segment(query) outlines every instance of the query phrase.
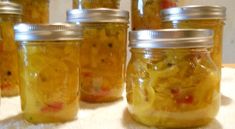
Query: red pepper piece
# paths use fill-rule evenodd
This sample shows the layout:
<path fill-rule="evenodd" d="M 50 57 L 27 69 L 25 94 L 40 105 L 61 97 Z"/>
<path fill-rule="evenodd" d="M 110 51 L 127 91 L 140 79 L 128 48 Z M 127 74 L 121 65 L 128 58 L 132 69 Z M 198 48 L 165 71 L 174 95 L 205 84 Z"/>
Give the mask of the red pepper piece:
<path fill-rule="evenodd" d="M 192 95 L 188 95 L 186 96 L 182 97 L 184 98 L 177 98 L 176 101 L 177 104 L 192 104 L 194 100 L 194 99 Z"/>
<path fill-rule="evenodd" d="M 173 88 L 172 87 L 171 92 L 173 95 L 178 95 L 180 92 L 179 88 Z"/>
<path fill-rule="evenodd" d="M 11 84 L 8 82 L 4 82 L 0 85 L 2 90 L 7 89 L 11 87 Z"/>
<path fill-rule="evenodd" d="M 174 2 L 171 0 L 162 0 L 161 5 L 161 9 L 166 9 L 172 7 L 176 7 L 176 2 Z"/>
<path fill-rule="evenodd" d="M 92 72 L 82 72 L 82 76 L 87 77 L 92 77 L 93 76 Z"/>
<path fill-rule="evenodd" d="M 186 104 L 190 104 L 193 103 L 194 99 L 192 95 L 187 95 L 189 96 L 185 96 L 184 101 L 182 101 Z"/>
<path fill-rule="evenodd" d="M 40 110 L 43 112 L 57 112 L 61 110 L 62 110 L 63 106 L 63 103 L 59 102 L 53 102 L 55 103 L 48 104 Z"/>

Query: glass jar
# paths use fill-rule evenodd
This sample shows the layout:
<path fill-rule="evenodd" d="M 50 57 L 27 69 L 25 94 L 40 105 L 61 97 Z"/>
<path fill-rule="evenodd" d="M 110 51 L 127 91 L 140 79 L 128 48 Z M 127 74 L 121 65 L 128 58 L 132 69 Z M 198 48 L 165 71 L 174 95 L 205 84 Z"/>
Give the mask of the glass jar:
<path fill-rule="evenodd" d="M 209 50 L 207 49 L 212 47 L 213 43 L 212 36 L 212 31 L 208 30 L 198 30 L 188 29 L 184 30 L 174 29 L 169 30 L 143 31 L 135 31 L 130 33 L 130 44 L 132 56 L 127 69 L 127 98 L 129 111 L 135 120 L 146 125 L 167 128 L 182 128 L 195 127 L 207 124 L 209 122 L 215 117 L 219 109 L 220 103 L 219 74 L 216 66 L 211 59 Z"/>
<path fill-rule="evenodd" d="M 80 53 L 81 27 L 73 25 L 66 24 L 54 25 L 43 25 L 23 24 L 19 24 L 15 26 L 15 38 L 19 43 L 19 50 L 20 86 L 21 104 L 24 118 L 28 121 L 34 123 L 39 123 L 62 122 L 73 120 L 76 116 L 79 106 L 79 89 L 80 81 L 79 77 L 80 67 Z"/>
<path fill-rule="evenodd" d="M 214 39 L 214 46 L 212 49 L 211 55 L 218 68 L 221 69 L 222 63 L 222 49 L 223 43 L 222 45 L 223 39 L 223 32 L 224 22 L 226 15 L 226 8 L 221 6 L 185 6 L 181 7 L 168 9 L 162 11 L 163 27 L 164 28 L 193 28 L 198 29 L 202 28 L 207 29 L 211 29 L 215 32 Z"/>
<path fill-rule="evenodd" d="M 0 34 L 2 38 L 2 43 L 0 43 L 0 49 L 1 47 L 0 54 L 0 70 L 1 82 L 0 84 L 2 92 L 1 96 L 13 96 L 18 95 L 19 91 L 19 80 L 17 51 L 17 45 L 15 44 L 14 37 L 14 32 L 13 28 L 14 24 L 21 21 L 21 17 L 22 11 L 21 7 L 17 4 L 11 2 L 5 1 L 0 1 Z"/>
<path fill-rule="evenodd" d="M 81 9 L 85 9 L 100 8 L 105 8 L 118 9 L 120 5 L 120 0 L 73 0 L 73 8 L 77 9 L 77 8 Z"/>
<path fill-rule="evenodd" d="M 131 7 L 132 15 L 131 13 L 132 23 L 132 30 L 152 29 L 159 29 L 161 26 L 161 22 L 160 11 L 163 9 L 176 6 L 176 0 L 131 0 Z"/>
<path fill-rule="evenodd" d="M 102 102 L 113 101 L 122 97 L 122 95 L 125 79 L 126 50 L 127 44 L 128 12 L 124 11 L 108 9 L 97 9 L 81 10 L 76 10 L 68 11 L 67 16 L 68 22 L 80 24 L 84 25 L 84 42 L 81 47 L 81 95 L 81 99 L 88 102 Z"/>
<path fill-rule="evenodd" d="M 15 2 L 21 5 L 22 5 L 23 9 L 23 14 L 22 21 L 28 23 L 48 23 L 49 21 L 49 0 L 9 0 Z"/>

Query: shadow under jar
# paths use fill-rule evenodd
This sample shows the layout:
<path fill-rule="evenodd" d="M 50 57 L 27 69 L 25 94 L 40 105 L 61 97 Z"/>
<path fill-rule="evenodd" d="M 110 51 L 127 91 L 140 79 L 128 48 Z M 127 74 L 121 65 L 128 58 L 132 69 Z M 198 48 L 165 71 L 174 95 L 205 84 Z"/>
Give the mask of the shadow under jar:
<path fill-rule="evenodd" d="M 23 9 L 23 14 L 22 21 L 26 23 L 48 23 L 49 21 L 49 2 L 51 1 L 47 0 L 8 0 L 16 3 L 17 3 L 21 5 L 22 5 Z"/>
<path fill-rule="evenodd" d="M 79 8 L 80 9 L 85 9 L 100 8 L 105 8 L 118 9 L 120 5 L 120 0 L 73 0 L 73 8 L 75 9 Z"/>
<path fill-rule="evenodd" d="M 125 75 L 127 38 L 128 18 L 128 12 L 124 11 L 108 9 L 97 9 L 81 10 L 76 10 L 68 11 L 67 16 L 67 21 L 83 25 L 84 27 L 84 41 L 81 47 L 81 98 L 83 101 L 94 102 L 102 102 L 113 101 L 118 99 L 122 97 L 123 87 L 124 89 Z"/>
<path fill-rule="evenodd" d="M 127 93 L 128 108 L 133 118 L 139 122 L 149 126 L 153 126 L 167 128 L 184 128 L 201 126 L 206 124 L 213 120 L 219 110 L 220 102 L 219 73 L 216 66 L 211 59 L 209 50 L 207 49 L 213 47 L 212 31 L 208 30 L 186 30 L 170 29 L 172 30 L 138 31 L 130 32 L 130 44 L 132 56 L 127 69 L 127 85 L 126 89 Z"/>
<path fill-rule="evenodd" d="M 19 24 L 15 26 L 15 39 L 18 41 L 19 49 L 20 87 L 21 103 L 24 118 L 28 121 L 34 123 L 42 123 L 59 122 L 63 122 L 75 119 L 79 106 L 79 88 L 80 82 L 79 78 L 80 66 L 80 41 L 82 37 L 81 33 L 82 33 L 80 26 L 71 25 L 67 24 L 53 25 L 43 25 L 23 24 Z"/>
<path fill-rule="evenodd" d="M 2 42 L 0 44 L 0 73 L 1 79 L 0 83 L 1 89 L 1 95 L 4 96 L 13 96 L 18 95 L 19 91 L 19 79 L 18 64 L 17 49 L 17 45 L 15 44 L 14 37 L 14 24 L 19 22 L 21 21 L 22 9 L 19 5 L 11 2 L 5 1 L 0 1 L 0 34 L 2 38 Z"/>
<path fill-rule="evenodd" d="M 131 13 L 132 25 L 132 30 L 136 30 L 151 29 L 157 29 L 161 28 L 161 21 L 160 12 L 163 8 L 164 9 L 171 7 L 175 7 L 177 3 L 177 1 L 175 0 L 131 0 L 131 7 L 132 15 Z"/>
<path fill-rule="evenodd" d="M 184 28 L 205 29 L 210 29 L 214 31 L 214 46 L 211 51 L 211 56 L 213 60 L 216 64 L 220 71 L 221 72 L 222 61 L 223 35 L 224 21 L 226 17 L 226 8 L 221 6 L 208 6 L 198 5 L 195 5 L 191 6 L 187 6 L 172 8 L 164 10 L 160 13 L 162 13 L 163 28 Z"/>

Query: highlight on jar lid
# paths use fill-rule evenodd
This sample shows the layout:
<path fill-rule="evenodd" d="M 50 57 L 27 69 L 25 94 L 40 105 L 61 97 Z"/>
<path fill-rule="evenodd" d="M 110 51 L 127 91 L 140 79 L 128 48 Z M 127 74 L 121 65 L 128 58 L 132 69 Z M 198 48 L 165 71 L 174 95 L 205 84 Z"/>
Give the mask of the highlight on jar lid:
<path fill-rule="evenodd" d="M 136 48 L 201 48 L 206 47 L 204 48 L 209 48 L 213 47 L 213 36 L 214 32 L 212 30 L 204 29 L 162 29 L 160 30 L 148 30 L 134 31 L 130 32 L 129 38 L 130 42 L 129 47 Z"/>
<path fill-rule="evenodd" d="M 166 9 L 161 11 L 161 16 L 163 21 L 181 20 L 192 19 L 221 19 L 225 20 L 226 18 L 226 8 L 222 6 L 213 6 L 197 5 L 193 5 L 191 6 L 187 6 L 177 7 Z"/>
<path fill-rule="evenodd" d="M 18 41 L 51 41 L 70 40 L 79 40 L 83 38 L 82 35 L 82 27 L 81 25 L 69 24 L 65 23 L 49 24 L 25 24 L 21 23 L 14 26 L 15 36 L 15 40 Z"/>
<path fill-rule="evenodd" d="M 9 14 L 22 15 L 22 6 L 18 4 L 8 1 L 0 1 L 0 14 Z"/>
<path fill-rule="evenodd" d="M 129 23 L 129 13 L 130 12 L 121 10 L 113 9 L 102 8 L 98 8 L 96 9 L 76 9 L 67 11 L 67 21 L 70 22 L 112 22 L 125 23 Z"/>

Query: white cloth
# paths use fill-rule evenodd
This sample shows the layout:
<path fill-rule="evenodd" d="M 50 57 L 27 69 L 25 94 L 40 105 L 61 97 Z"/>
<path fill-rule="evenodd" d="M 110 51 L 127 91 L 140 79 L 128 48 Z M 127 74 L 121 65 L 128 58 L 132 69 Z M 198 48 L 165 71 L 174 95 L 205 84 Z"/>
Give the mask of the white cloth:
<path fill-rule="evenodd" d="M 44 124 L 34 125 L 29 123 L 24 120 L 20 114 L 21 112 L 20 105 L 20 101 L 19 97 L 15 97 L 11 98 L 3 98 L 1 103 L 0 110 L 0 129 L 155 129 L 153 128 L 144 126 L 135 122 L 130 116 L 126 108 L 126 103 L 125 99 L 116 102 L 103 104 L 93 104 L 81 103 L 81 108 L 78 115 L 78 119 L 74 121 L 66 123 L 60 124 Z M 220 111 L 215 120 L 207 126 L 198 129 L 235 129 L 235 69 L 229 68 L 223 68 L 222 77 L 222 84 L 221 88 L 222 96 L 222 102 L 221 106 Z"/>

